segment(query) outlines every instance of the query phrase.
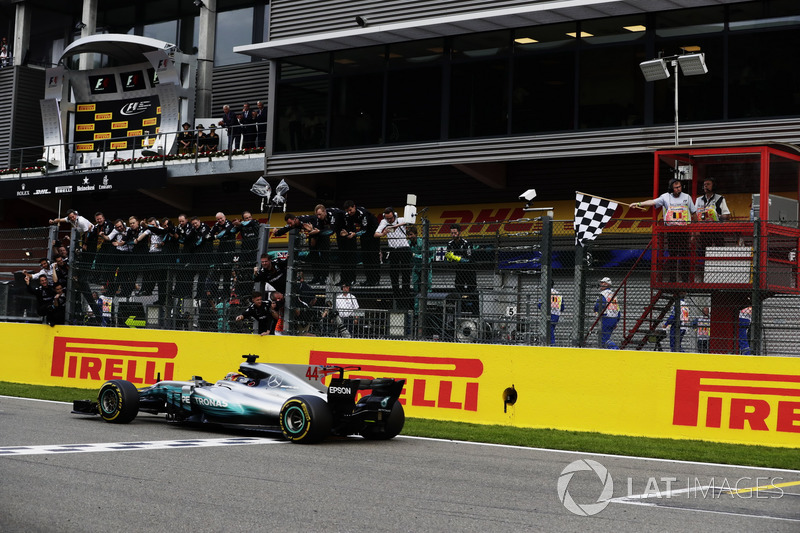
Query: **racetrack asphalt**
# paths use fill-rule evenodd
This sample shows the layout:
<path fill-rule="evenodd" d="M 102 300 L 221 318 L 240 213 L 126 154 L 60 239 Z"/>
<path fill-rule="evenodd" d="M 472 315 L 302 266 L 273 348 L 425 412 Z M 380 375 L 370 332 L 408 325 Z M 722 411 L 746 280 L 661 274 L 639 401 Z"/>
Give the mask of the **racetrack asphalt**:
<path fill-rule="evenodd" d="M 71 416 L 69 404 L 0 397 L 0 532 L 54 532 L 161 531 L 177 532 L 277 530 L 285 532 L 304 531 L 450 531 L 669 532 L 768 530 L 772 532 L 800 532 L 800 472 L 656 460 L 402 437 L 386 442 L 371 442 L 358 438 L 336 438 L 317 445 L 296 445 L 262 434 L 213 431 L 170 425 L 161 417 L 142 415 L 128 425 L 106 424 L 96 417 Z M 605 488 L 611 500 L 598 502 Z M 758 486 L 774 487 L 757 491 L 745 490 Z M 580 517 L 566 508 L 592 515 Z"/>

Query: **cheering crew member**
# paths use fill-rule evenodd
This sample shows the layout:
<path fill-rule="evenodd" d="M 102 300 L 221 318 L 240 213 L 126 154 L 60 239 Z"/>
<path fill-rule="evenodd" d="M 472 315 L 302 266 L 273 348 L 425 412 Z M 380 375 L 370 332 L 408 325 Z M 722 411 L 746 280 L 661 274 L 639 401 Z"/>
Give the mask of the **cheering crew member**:
<path fill-rule="evenodd" d="M 106 218 L 102 212 L 99 211 L 94 214 L 95 222 L 94 226 L 87 236 L 86 243 L 86 253 L 85 260 L 81 260 L 83 268 L 92 268 L 96 273 L 96 281 L 103 285 L 107 286 L 114 274 L 110 270 L 115 267 L 111 262 L 112 253 L 114 252 L 111 242 L 105 239 L 105 236 L 111 233 L 114 229 L 114 225 Z"/>
<path fill-rule="evenodd" d="M 48 307 L 50 306 L 55 295 L 55 291 L 52 286 L 48 283 L 46 275 L 38 275 L 38 284 L 32 286 L 31 283 L 32 276 L 28 271 L 23 271 L 25 277 L 26 289 L 28 292 L 36 297 L 37 305 L 37 313 L 41 316 L 46 316 Z"/>
<path fill-rule="evenodd" d="M 227 219 L 224 213 L 219 212 L 215 215 L 216 223 L 212 226 L 210 234 L 212 240 L 217 240 L 216 256 L 215 263 L 216 271 L 214 275 L 215 282 L 221 274 L 222 280 L 223 294 L 229 294 L 230 290 L 235 251 L 237 229 L 233 223 Z"/>
<path fill-rule="evenodd" d="M 379 239 L 386 235 L 390 250 L 388 259 L 391 283 L 394 293 L 405 300 L 410 293 L 410 276 L 412 255 L 406 231 L 406 220 L 398 216 L 392 207 L 387 207 L 384 211 L 382 219 L 374 235 Z M 402 286 L 399 284 L 402 277 Z"/>
<path fill-rule="evenodd" d="M 462 232 L 460 224 L 451 224 L 450 231 L 452 239 L 447 244 L 447 252 L 446 257 L 448 261 L 458 263 L 457 269 L 455 275 L 455 292 L 466 294 L 468 297 L 463 309 L 468 312 L 477 313 L 477 278 L 475 270 L 471 266 L 470 262 L 472 250 L 472 245 L 465 239 L 461 236 Z"/>
<path fill-rule="evenodd" d="M 314 215 L 295 215 L 288 212 L 285 216 L 286 225 L 282 228 L 278 228 L 273 231 L 273 236 L 281 236 L 294 229 L 302 231 L 306 234 L 308 241 L 309 248 L 307 258 L 310 269 L 314 270 L 316 279 L 321 283 L 320 279 L 324 279 L 325 273 L 320 265 L 321 259 L 319 248 L 322 229 L 321 221 Z"/>
<path fill-rule="evenodd" d="M 124 224 L 123 219 L 118 219 L 114 221 L 114 228 L 109 234 L 101 236 L 113 246 L 114 251 L 110 259 L 110 264 L 112 267 L 116 264 L 116 268 L 110 273 L 108 295 L 112 297 L 117 296 L 128 297 L 132 288 L 128 284 L 129 275 L 128 271 L 131 267 L 129 258 L 133 247 L 132 238 L 128 228 Z"/>
<path fill-rule="evenodd" d="M 53 297 L 45 308 L 45 315 L 47 323 L 52 327 L 56 325 L 64 325 L 66 321 L 65 309 L 66 311 L 66 295 L 64 291 L 64 285 L 58 282 L 53 285 Z"/>
<path fill-rule="evenodd" d="M 336 265 L 332 264 L 330 249 L 330 235 L 336 235 L 337 247 L 340 250 L 346 250 L 349 242 L 355 247 L 355 242 L 349 239 L 345 236 L 347 232 L 343 234 L 345 219 L 345 213 L 343 210 L 318 204 L 315 208 L 315 215 L 318 219 L 321 231 L 319 236 L 318 247 L 320 255 L 320 262 L 323 268 L 327 266 L 329 271 L 332 268 L 338 269 L 342 280 L 352 283 L 355 279 L 355 275 L 352 269 L 346 273 L 343 269 L 344 259 L 338 254 L 339 260 Z"/>
<path fill-rule="evenodd" d="M 263 336 L 271 333 L 273 326 L 277 319 L 273 314 L 274 301 L 268 305 L 263 302 L 263 296 L 261 292 L 255 291 L 251 297 L 251 303 L 246 310 L 235 318 L 236 322 L 249 318 L 253 320 L 254 324 L 254 332 Z"/>
<path fill-rule="evenodd" d="M 82 216 L 81 217 L 75 209 L 69 209 L 65 218 L 50 219 L 49 222 L 52 225 L 57 225 L 63 222 L 67 222 L 76 229 L 81 237 L 81 242 L 83 242 L 83 250 L 86 250 L 86 239 L 85 241 L 86 234 L 92 230 L 94 226 L 91 222 Z"/>
<path fill-rule="evenodd" d="M 269 284 L 274 290 L 285 295 L 287 280 L 287 263 L 285 259 L 277 259 L 273 261 L 267 253 L 262 253 L 260 260 L 260 266 L 254 268 L 254 281 L 256 282 Z"/>
<path fill-rule="evenodd" d="M 379 266 L 380 262 L 380 239 L 374 236 L 379 224 L 377 217 L 363 207 L 357 206 L 351 199 L 344 202 L 346 236 L 351 239 L 359 235 L 362 255 L 362 262 L 364 266 L 366 279 L 361 285 L 377 285 L 380 280 Z"/>
<path fill-rule="evenodd" d="M 208 277 L 208 269 L 212 261 L 213 242 L 210 228 L 200 221 L 198 217 L 191 217 L 190 226 L 187 230 L 185 248 L 188 247 L 189 253 L 189 257 L 187 266 L 188 274 L 189 292 L 194 281 L 194 277 L 197 276 L 198 282 L 195 295 L 195 299 L 201 299 L 205 293 L 206 289 L 206 281 Z"/>

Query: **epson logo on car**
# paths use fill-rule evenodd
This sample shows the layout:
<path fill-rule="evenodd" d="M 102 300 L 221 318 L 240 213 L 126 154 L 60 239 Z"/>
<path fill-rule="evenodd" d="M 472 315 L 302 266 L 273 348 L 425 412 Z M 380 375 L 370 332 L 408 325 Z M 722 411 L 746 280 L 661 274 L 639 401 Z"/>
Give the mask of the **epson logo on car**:
<path fill-rule="evenodd" d="M 332 386 L 333 387 L 329 387 L 328 392 L 330 394 L 337 394 L 348 395 L 352 394 L 352 390 L 348 387 Z"/>
<path fill-rule="evenodd" d="M 228 403 L 224 401 L 210 398 L 203 397 L 199 397 L 195 396 L 193 399 L 195 404 L 204 406 L 217 407 L 228 407 Z"/>

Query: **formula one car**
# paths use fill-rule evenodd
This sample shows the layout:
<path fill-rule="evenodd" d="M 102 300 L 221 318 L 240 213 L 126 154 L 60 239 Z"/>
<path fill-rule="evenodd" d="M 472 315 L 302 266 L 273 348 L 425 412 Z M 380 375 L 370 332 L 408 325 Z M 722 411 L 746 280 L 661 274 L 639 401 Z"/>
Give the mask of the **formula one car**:
<path fill-rule="evenodd" d="M 345 371 L 360 370 L 356 367 L 256 363 L 257 355 L 242 355 L 247 360 L 241 364 L 238 372 L 231 372 L 222 380 L 212 384 L 196 376 L 190 381 L 161 381 L 151 386 L 139 389 L 127 380 L 109 380 L 99 390 L 98 401 L 80 400 L 73 402 L 73 413 L 95 415 L 110 423 L 129 423 L 141 412 L 156 414 L 166 413 L 166 421 L 193 424 L 209 423 L 227 427 L 281 431 L 286 438 L 296 443 L 311 443 L 320 441 L 331 435 L 358 435 L 371 440 L 389 440 L 400 433 L 405 422 L 404 410 L 398 399 L 405 383 L 404 379 L 381 378 L 373 379 L 345 379 Z M 359 391 L 370 392 L 356 400 Z M 323 382 L 324 378 L 331 378 L 328 387 Z"/>

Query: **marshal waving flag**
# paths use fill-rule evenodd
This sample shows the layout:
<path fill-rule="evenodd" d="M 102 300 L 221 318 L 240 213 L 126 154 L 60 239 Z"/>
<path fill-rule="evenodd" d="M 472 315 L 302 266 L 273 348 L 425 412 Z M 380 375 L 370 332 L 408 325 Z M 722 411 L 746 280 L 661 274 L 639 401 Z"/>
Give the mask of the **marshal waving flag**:
<path fill-rule="evenodd" d="M 583 246 L 588 242 L 593 240 L 600 234 L 607 223 L 612 217 L 619 203 L 608 199 L 595 196 L 576 191 L 576 200 L 574 218 L 574 228 L 576 236 L 576 244 Z"/>

